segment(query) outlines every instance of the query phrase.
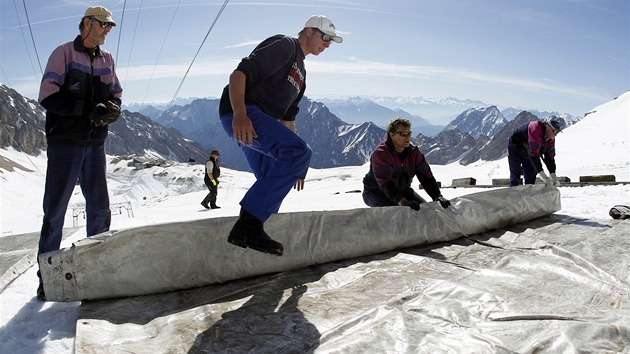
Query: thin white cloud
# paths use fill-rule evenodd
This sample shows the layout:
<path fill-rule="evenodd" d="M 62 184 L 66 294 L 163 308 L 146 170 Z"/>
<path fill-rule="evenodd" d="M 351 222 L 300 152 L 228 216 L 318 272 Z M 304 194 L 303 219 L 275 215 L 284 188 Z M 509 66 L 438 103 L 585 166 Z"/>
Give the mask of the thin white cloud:
<path fill-rule="evenodd" d="M 155 66 L 151 65 L 135 66 L 127 68 L 121 68 L 117 69 L 119 78 L 125 77 L 127 81 L 137 81 L 153 79 L 182 79 L 190 64 L 173 64 L 171 65 L 159 65 Z M 239 61 L 231 59 L 232 60 L 226 60 L 206 62 L 200 62 L 193 65 L 188 76 L 190 78 L 194 76 L 221 75 L 228 76 L 235 68 Z"/>
<path fill-rule="evenodd" d="M 222 47 L 222 49 L 239 48 L 239 47 L 252 46 L 258 45 L 262 40 L 252 40 L 228 46 Z"/>
<path fill-rule="evenodd" d="M 340 62 L 310 62 L 308 68 L 310 73 L 315 72 L 335 73 L 346 75 L 381 76 L 397 78 L 408 78 L 446 82 L 457 84 L 476 85 L 491 85 L 500 88 L 506 88 L 524 90 L 543 93 L 554 93 L 562 95 L 569 95 L 591 99 L 600 100 L 606 99 L 607 96 L 600 94 L 598 89 L 566 85 L 550 79 L 540 78 L 527 78 L 497 75 L 456 68 L 404 65 L 366 61 L 352 58 L 348 61 Z"/>
<path fill-rule="evenodd" d="M 420 12 L 416 12 L 418 13 L 395 10 L 392 6 L 382 7 L 370 6 L 360 2 L 346 1 L 348 2 L 334 1 L 328 1 L 324 2 L 320 1 L 318 4 L 311 2 L 300 4 L 286 2 L 248 2 L 230 3 L 229 6 L 244 6 L 248 7 L 257 6 L 271 6 L 276 7 L 280 6 L 289 7 L 320 8 L 329 10 L 333 9 L 338 10 L 343 10 L 359 12 L 365 12 L 407 17 L 418 18 L 431 18 L 436 19 L 439 17 L 433 16 L 429 16 Z"/>
<path fill-rule="evenodd" d="M 349 58 L 344 61 L 309 61 L 308 66 L 309 73 L 315 73 L 362 76 L 367 80 L 371 77 L 388 77 L 394 80 L 399 79 L 427 80 L 464 85 L 476 85 L 493 86 L 499 89 L 514 89 L 547 94 L 551 93 L 585 98 L 597 100 L 608 98 L 597 89 L 568 85 L 547 78 L 532 78 L 498 75 L 457 68 L 430 66 L 404 65 L 361 60 L 356 58 Z M 132 81 L 154 79 L 181 79 L 188 68 L 188 64 L 179 65 L 139 66 L 130 68 L 126 81 Z M 221 75 L 227 76 L 234 70 L 240 59 L 230 58 L 195 63 L 189 74 L 189 78 L 196 76 Z M 119 68 L 119 77 L 124 77 L 126 68 Z"/>
<path fill-rule="evenodd" d="M 553 14 L 549 12 L 541 11 L 531 8 L 520 8 L 515 7 L 496 12 L 496 13 L 503 17 L 520 21 L 534 23 L 540 25 L 547 25 L 551 23 L 556 23 L 561 22 L 559 18 Z"/>
<path fill-rule="evenodd" d="M 630 63 L 621 60 L 617 58 L 613 57 L 609 55 L 607 55 L 607 57 L 614 60 L 624 64 L 628 66 L 629 64 Z"/>

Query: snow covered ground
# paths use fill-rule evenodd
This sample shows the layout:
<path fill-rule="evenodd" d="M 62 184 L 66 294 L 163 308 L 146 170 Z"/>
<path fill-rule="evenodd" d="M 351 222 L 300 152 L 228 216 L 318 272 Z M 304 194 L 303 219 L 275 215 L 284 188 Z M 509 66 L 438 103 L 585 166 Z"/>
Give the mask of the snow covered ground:
<path fill-rule="evenodd" d="M 112 215 L 112 229 L 121 229 L 168 222 L 237 215 L 240 207 L 238 203 L 255 178 L 249 173 L 223 169 L 218 200 L 221 209 L 207 210 L 199 205 L 207 192 L 203 184 L 203 165 L 175 164 L 171 166 L 137 170 L 129 167 L 129 161 L 115 158 L 108 167 L 109 187 L 112 205 L 122 205 L 129 202 L 132 208 L 133 217 L 122 207 Z M 37 286 L 36 268 L 32 267 L 0 292 L 0 353 L 69 353 L 73 351 L 76 325 L 80 303 L 43 303 L 36 300 L 35 293 Z M 557 141 L 558 176 L 567 176 L 573 181 L 579 181 L 579 176 L 613 174 L 618 181 L 630 181 L 628 92 L 616 99 L 596 108 L 587 117 L 558 136 Z M 27 156 L 11 150 L 0 150 L 0 160 L 5 169 L 0 169 L 1 187 L 1 231 L 4 236 L 38 231 L 41 226 L 41 209 L 45 171 L 45 155 L 37 157 Z M 304 191 L 291 191 L 285 200 L 280 211 L 337 210 L 366 207 L 361 199 L 362 179 L 369 167 L 366 165 L 309 171 Z M 616 204 L 630 204 L 630 185 L 611 186 L 561 187 L 562 207 L 558 214 L 594 219 L 609 219 L 608 210 Z M 442 182 L 442 194 L 449 199 L 485 190 L 481 188 L 448 188 L 454 178 L 474 177 L 479 185 L 490 185 L 492 178 L 508 178 L 507 159 L 497 161 L 481 162 L 468 166 L 454 164 L 443 166 L 433 165 L 432 169 L 437 180 Z M 73 226 L 72 210 L 82 207 L 81 191 L 77 187 L 66 217 L 66 226 Z M 68 248 L 72 242 L 85 237 L 85 227 L 81 228 L 61 244 Z M 80 215 L 76 220 L 79 226 L 85 226 L 85 222 Z"/>

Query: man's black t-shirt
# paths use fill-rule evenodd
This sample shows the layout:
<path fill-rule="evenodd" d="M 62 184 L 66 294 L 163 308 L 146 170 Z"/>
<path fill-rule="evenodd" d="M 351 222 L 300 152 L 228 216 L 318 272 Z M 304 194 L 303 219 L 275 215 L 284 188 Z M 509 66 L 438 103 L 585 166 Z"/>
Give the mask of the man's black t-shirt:
<path fill-rule="evenodd" d="M 306 85 L 306 71 L 304 67 L 304 55 L 297 38 L 281 35 L 275 35 L 261 42 L 248 57 L 243 58 L 236 69 L 244 73 L 247 79 L 245 94 L 245 103 L 259 106 L 265 113 L 276 119 L 289 121 L 293 121 L 299 110 L 298 104 L 304 93 Z M 221 116 L 232 112 L 228 86 L 226 86 L 222 95 L 219 110 Z"/>

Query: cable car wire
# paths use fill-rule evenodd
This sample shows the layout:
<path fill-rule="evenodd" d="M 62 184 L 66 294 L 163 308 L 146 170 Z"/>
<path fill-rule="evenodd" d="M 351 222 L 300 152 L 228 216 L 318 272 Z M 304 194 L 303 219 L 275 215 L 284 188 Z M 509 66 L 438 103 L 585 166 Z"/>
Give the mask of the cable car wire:
<path fill-rule="evenodd" d="M 43 75 L 43 69 L 42 69 L 40 60 L 38 54 L 31 26 L 26 5 L 25 0 L 23 0 L 23 4 L 29 29 L 29 30 L 33 44 L 34 50 L 37 58 L 37 62 L 38 62 L 40 69 L 42 77 Z"/>
<path fill-rule="evenodd" d="M 195 60 L 216 23 L 230 0 L 225 0 L 225 1 L 214 20 L 202 42 L 199 48 L 187 70 L 181 82 L 176 91 L 174 96 L 167 109 L 164 113 L 168 112 L 174 103 L 185 80 Z"/>
<path fill-rule="evenodd" d="M 142 103 L 144 103 L 148 94 L 149 89 L 157 66 L 167 38 L 170 31 L 176 15 L 181 3 L 181 0 L 180 0 L 173 14 L 173 16 L 170 23 L 165 36 L 153 69 L 144 97 Z"/>

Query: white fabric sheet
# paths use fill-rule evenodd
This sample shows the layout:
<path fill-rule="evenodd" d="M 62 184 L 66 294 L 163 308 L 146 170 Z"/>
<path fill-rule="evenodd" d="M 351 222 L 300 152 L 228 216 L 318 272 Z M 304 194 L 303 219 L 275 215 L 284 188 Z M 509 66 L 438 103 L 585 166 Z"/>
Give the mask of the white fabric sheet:
<path fill-rule="evenodd" d="M 560 209 L 560 195 L 557 189 L 538 186 L 524 186 L 516 188 L 506 188 L 468 195 L 454 200 L 450 208 L 444 209 L 437 203 L 423 204 L 420 211 L 397 207 L 276 214 L 265 225 L 267 232 L 285 245 L 285 254 L 281 257 L 274 257 L 247 249 L 238 248 L 226 242 L 226 237 L 236 217 L 210 219 L 183 223 L 164 224 L 106 233 L 77 242 L 72 247 L 40 256 L 40 266 L 48 301 L 71 301 L 143 295 L 203 286 L 258 275 L 290 270 L 345 259 L 379 253 L 395 249 L 440 241 L 446 241 L 550 214 Z"/>
<path fill-rule="evenodd" d="M 470 235 L 505 226 L 534 219 L 560 210 L 560 192 L 555 188 L 529 185 L 495 190 L 467 195 L 453 200 L 450 208 L 444 209 L 437 203 L 423 203 L 419 212 L 405 207 L 370 208 L 341 211 L 323 211 L 276 214 L 265 223 L 266 232 L 285 245 L 284 256 L 277 257 L 234 246 L 226 242 L 226 238 L 237 217 L 219 218 L 182 223 L 164 224 L 111 232 L 79 241 L 69 248 L 40 255 L 40 266 L 45 291 L 48 301 L 67 301 L 90 300 L 151 294 L 186 289 L 264 274 L 274 273 L 351 258 L 376 254 L 396 249 L 435 242 L 453 240 L 463 235 Z"/>
<path fill-rule="evenodd" d="M 77 326 L 75 348 L 77 353 L 362 353 L 628 353 L 630 346 L 630 221 L 576 219 L 560 215 L 552 215 L 531 221 L 454 240 L 335 262 L 182 291 L 120 299 L 83 302 Z"/>

